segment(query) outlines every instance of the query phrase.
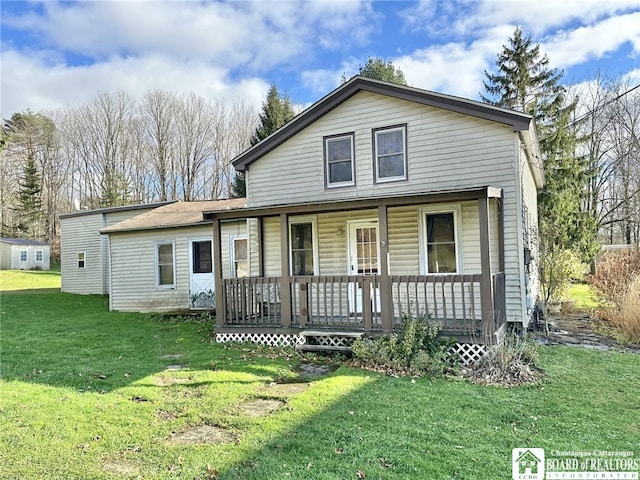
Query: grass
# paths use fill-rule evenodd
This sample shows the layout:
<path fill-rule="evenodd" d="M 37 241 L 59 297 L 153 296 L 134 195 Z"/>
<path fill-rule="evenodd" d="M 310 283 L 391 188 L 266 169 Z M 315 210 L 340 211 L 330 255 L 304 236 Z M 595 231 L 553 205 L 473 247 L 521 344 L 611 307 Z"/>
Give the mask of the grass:
<path fill-rule="evenodd" d="M 41 289 L 60 289 L 61 285 L 61 278 L 59 269 L 55 270 L 44 271 L 30 270 L 4 270 L 0 271 L 0 291 L 6 292 L 11 291 L 15 291 Z"/>
<path fill-rule="evenodd" d="M 567 293 L 567 299 L 575 302 L 575 307 L 581 309 L 591 310 L 596 308 L 600 305 L 597 297 L 588 283 L 573 283 Z"/>
<path fill-rule="evenodd" d="M 177 479 L 356 479 L 360 470 L 369 479 L 437 478 L 442 479 L 511 478 L 511 449 L 518 447 L 537 447 L 559 450 L 636 451 L 640 434 L 640 406 L 638 402 L 640 355 L 564 347 L 542 348 L 539 360 L 548 377 L 542 384 L 511 389 L 478 386 L 459 379 L 426 379 L 392 378 L 343 366 L 320 380 L 313 381 L 307 390 L 289 397 L 269 392 L 268 385 L 278 379 L 295 377 L 296 358 L 249 346 L 221 346 L 208 341 L 209 324 L 193 321 L 163 320 L 139 314 L 108 312 L 106 298 L 52 292 L 1 295 L 0 318 L 0 421 L 0 479 Z M 206 424 L 222 427 L 238 441 L 216 445 L 181 445 L 170 440 L 189 426 Z M 265 417 L 247 417 L 238 410 L 243 400 L 276 396 L 286 401 L 283 408 Z M 168 364 L 185 364 L 186 370 L 166 370 Z"/>

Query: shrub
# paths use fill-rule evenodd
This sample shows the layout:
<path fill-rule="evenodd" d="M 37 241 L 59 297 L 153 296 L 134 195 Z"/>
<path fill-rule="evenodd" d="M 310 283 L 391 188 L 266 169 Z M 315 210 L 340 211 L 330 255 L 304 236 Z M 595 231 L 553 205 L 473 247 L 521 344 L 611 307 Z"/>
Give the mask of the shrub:
<path fill-rule="evenodd" d="M 352 349 L 356 364 L 363 367 L 385 372 L 392 375 L 435 376 L 440 376 L 453 368 L 455 363 L 448 352 L 454 341 L 448 338 L 439 336 L 440 327 L 429 322 L 428 318 L 414 319 L 406 317 L 403 322 L 401 332 L 375 338 L 366 338 L 359 339 L 353 344 Z"/>
<path fill-rule="evenodd" d="M 534 344 L 525 337 L 513 335 L 506 337 L 500 345 L 492 346 L 478 362 L 469 369 L 466 375 L 476 383 L 488 385 L 500 385 L 508 387 L 528 383 L 534 383 L 542 379 L 542 373 L 535 365 L 537 358 L 537 351 Z"/>
<path fill-rule="evenodd" d="M 617 306 L 621 306 L 627 295 L 627 291 L 635 278 L 640 275 L 640 249 L 631 249 L 608 252 L 602 255 L 597 262 L 596 274 L 589 277 L 589 282 L 605 300 Z"/>
<path fill-rule="evenodd" d="M 617 329 L 624 341 L 635 344 L 640 344 L 640 249 L 609 252 L 603 255 L 597 266 L 596 274 L 590 277 L 590 282 L 601 297 L 609 303 L 609 307 L 600 312 L 601 317 Z"/>

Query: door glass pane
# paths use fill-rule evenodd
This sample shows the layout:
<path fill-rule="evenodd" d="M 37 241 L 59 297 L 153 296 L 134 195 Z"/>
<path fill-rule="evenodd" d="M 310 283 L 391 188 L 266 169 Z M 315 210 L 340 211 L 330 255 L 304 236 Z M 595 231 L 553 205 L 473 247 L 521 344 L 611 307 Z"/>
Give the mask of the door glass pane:
<path fill-rule="evenodd" d="M 202 241 L 200 242 L 193 242 L 193 273 L 212 273 L 212 266 L 211 241 Z"/>
<path fill-rule="evenodd" d="M 378 274 L 377 243 L 377 232 L 376 227 L 368 227 L 364 228 L 356 228 L 356 249 L 358 274 Z"/>

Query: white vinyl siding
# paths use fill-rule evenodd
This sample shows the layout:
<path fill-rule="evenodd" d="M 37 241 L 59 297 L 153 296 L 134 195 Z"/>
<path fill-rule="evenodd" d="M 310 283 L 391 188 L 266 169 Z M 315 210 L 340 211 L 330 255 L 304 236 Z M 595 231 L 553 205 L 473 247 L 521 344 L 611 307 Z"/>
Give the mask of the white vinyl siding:
<path fill-rule="evenodd" d="M 140 214 L 150 211 L 153 207 L 111 212 L 100 211 L 83 213 L 60 218 L 61 232 L 60 236 L 61 256 L 61 290 L 68 293 L 87 294 L 109 294 L 109 241 L 107 235 L 101 235 L 99 231 L 103 228 Z M 77 262 L 77 252 L 85 252 L 87 261 L 84 269 L 78 269 Z"/>
<path fill-rule="evenodd" d="M 190 309 L 190 249 L 189 238 L 206 238 L 212 236 L 212 228 L 209 224 L 203 226 L 115 233 L 110 235 L 112 286 L 111 284 L 110 306 L 112 310 L 126 311 L 163 312 L 186 310 Z M 163 288 L 156 288 L 155 242 L 174 242 L 175 287 L 171 289 Z M 228 278 L 230 269 L 229 254 L 229 237 L 236 235 L 246 235 L 246 222 L 223 222 L 221 226 L 221 237 L 223 277 Z"/>
<path fill-rule="evenodd" d="M 427 191 L 449 190 L 489 185 L 500 187 L 513 186 L 516 153 L 513 129 L 508 126 L 456 113 L 367 92 L 360 92 L 251 165 L 249 174 L 248 203 L 249 207 L 367 197 L 368 196 L 419 193 Z M 372 152 L 372 130 L 399 124 L 407 124 L 408 181 L 375 184 Z M 323 142 L 326 137 L 354 131 L 356 188 L 325 189 L 323 158 Z"/>

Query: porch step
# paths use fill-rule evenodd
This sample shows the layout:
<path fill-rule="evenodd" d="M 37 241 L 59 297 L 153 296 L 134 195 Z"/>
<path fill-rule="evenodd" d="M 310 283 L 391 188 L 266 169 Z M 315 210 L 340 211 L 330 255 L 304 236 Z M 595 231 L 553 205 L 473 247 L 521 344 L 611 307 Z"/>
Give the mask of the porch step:
<path fill-rule="evenodd" d="M 303 331 L 298 334 L 303 338 L 303 342 L 296 345 L 296 349 L 303 351 L 329 351 L 350 352 L 353 342 L 364 335 L 364 332 L 342 331 L 316 331 L 309 330 Z"/>

